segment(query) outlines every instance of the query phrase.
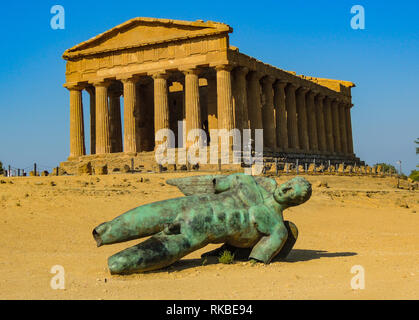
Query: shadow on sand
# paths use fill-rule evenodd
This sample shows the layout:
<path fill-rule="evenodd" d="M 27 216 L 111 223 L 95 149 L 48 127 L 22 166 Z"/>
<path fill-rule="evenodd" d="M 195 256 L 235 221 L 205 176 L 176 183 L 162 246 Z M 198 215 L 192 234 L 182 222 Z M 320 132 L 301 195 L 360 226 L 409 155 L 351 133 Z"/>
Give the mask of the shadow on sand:
<path fill-rule="evenodd" d="M 313 250 L 297 249 L 293 249 L 285 260 L 275 259 L 272 261 L 291 262 L 289 263 L 295 262 L 306 261 L 323 258 L 332 258 L 341 257 L 354 256 L 358 254 L 354 252 L 328 252 L 324 250 Z"/>
<path fill-rule="evenodd" d="M 316 250 L 294 249 L 290 253 L 286 259 L 280 259 L 276 258 L 271 262 L 278 262 L 291 263 L 303 261 L 306 261 L 323 258 L 330 258 L 345 257 L 357 255 L 357 253 L 353 252 L 328 252 L 324 250 Z M 159 270 L 154 271 L 150 271 L 150 273 L 167 272 L 178 272 L 186 269 L 198 267 L 203 265 L 204 259 L 183 259 L 176 262 L 172 265 L 166 268 Z M 211 265 L 219 263 L 217 257 L 207 257 L 205 265 Z M 238 261 L 247 261 L 248 259 L 242 256 L 234 260 Z"/>

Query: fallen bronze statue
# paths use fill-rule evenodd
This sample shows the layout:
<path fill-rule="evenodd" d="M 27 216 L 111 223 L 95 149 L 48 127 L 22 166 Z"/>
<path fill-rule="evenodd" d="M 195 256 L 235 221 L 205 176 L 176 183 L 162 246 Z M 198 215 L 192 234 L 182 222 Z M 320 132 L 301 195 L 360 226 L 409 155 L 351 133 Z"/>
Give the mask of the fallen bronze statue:
<path fill-rule="evenodd" d="M 263 177 L 256 177 L 239 173 L 228 175 L 212 175 L 188 177 L 168 180 L 167 184 L 177 186 L 186 196 L 143 205 L 129 211 L 110 221 L 99 225 L 92 231 L 98 247 L 105 245 L 151 236 L 150 238 L 134 246 L 124 250 L 110 257 L 108 263 L 111 274 L 125 274 L 155 270 L 168 266 L 190 253 L 211 244 L 225 244 L 221 247 L 202 256 L 218 255 L 224 250 L 248 252 L 248 258 L 268 264 L 275 256 L 285 258 L 293 247 L 298 236 L 298 230 L 292 222 L 284 221 L 282 213 L 286 208 L 299 205 L 307 201 L 311 195 L 311 184 L 303 178 L 296 177 L 278 186 L 274 179 Z"/>

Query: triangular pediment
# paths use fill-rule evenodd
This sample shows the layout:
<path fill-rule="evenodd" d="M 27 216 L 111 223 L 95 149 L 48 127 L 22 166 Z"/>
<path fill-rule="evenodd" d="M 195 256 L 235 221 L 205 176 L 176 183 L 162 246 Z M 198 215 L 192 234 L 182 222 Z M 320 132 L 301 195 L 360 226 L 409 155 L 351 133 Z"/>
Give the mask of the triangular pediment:
<path fill-rule="evenodd" d="M 130 20 L 103 33 L 66 51 L 63 56 L 66 59 L 106 52 L 138 47 L 183 39 L 192 38 L 221 33 L 228 33 L 233 30 L 226 24 L 208 21 L 209 22 L 198 21 L 192 22 L 176 20 L 145 18 L 136 18 Z"/>

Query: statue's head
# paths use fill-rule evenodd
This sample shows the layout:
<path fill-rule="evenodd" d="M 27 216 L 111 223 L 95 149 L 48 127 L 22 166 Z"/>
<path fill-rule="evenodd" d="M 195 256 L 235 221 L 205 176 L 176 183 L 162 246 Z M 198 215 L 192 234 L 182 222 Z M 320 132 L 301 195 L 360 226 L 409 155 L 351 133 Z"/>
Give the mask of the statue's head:
<path fill-rule="evenodd" d="M 282 184 L 277 187 L 274 193 L 274 197 L 277 202 L 282 205 L 284 209 L 288 207 L 296 206 L 302 204 L 308 200 L 311 196 L 312 192 L 311 184 L 305 179 L 301 177 L 296 177 Z"/>

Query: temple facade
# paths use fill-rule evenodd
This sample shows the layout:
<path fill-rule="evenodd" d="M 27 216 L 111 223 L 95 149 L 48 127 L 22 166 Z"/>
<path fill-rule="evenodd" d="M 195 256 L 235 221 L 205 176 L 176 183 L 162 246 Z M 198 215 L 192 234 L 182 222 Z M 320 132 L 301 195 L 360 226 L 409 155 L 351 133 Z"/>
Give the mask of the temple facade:
<path fill-rule="evenodd" d="M 351 117 L 351 89 L 355 84 L 345 81 L 310 77 L 279 69 L 240 52 L 237 48 L 230 45 L 229 38 L 232 28 L 226 24 L 200 20 L 193 22 L 148 18 L 135 18 L 65 51 L 63 58 L 67 61 L 65 86 L 70 93 L 70 154 L 67 162 L 79 162 L 85 159 L 97 159 L 104 155 L 113 155 L 117 157 L 141 157 L 141 153 L 152 152 L 155 148 L 155 133 L 160 129 L 169 128 L 178 136 L 180 121 L 184 120 L 186 133 L 191 129 L 199 128 L 209 133 L 211 129 L 263 129 L 264 150 L 272 155 L 306 158 L 315 157 L 325 159 L 352 161 L 358 159 L 354 156 Z M 83 109 L 87 104 L 90 112 L 90 132 L 85 132 L 84 127 Z M 90 101 L 82 101 L 83 89 L 89 93 Z M 87 133 L 90 137 L 90 150 L 86 150 L 85 141 Z"/>

